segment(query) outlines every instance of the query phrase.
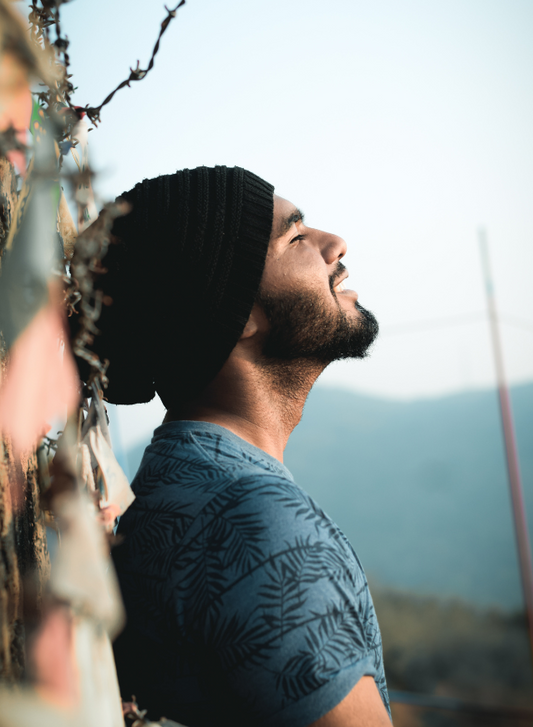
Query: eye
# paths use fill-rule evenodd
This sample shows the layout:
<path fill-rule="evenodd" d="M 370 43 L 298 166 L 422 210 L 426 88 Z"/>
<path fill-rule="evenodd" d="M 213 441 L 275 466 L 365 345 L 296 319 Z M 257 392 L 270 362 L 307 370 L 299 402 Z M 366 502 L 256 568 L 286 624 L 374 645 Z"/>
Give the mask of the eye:
<path fill-rule="evenodd" d="M 289 244 L 292 244 L 305 238 L 305 235 L 299 234 L 290 240 Z"/>

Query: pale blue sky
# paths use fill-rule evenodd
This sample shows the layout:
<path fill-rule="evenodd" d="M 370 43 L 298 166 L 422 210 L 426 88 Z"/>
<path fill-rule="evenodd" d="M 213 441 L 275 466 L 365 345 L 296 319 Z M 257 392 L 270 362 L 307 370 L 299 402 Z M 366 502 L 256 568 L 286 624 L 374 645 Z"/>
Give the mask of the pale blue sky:
<path fill-rule="evenodd" d="M 92 160 L 100 174 L 95 185 L 102 201 L 113 197 L 143 178 L 201 164 L 241 164 L 271 181 L 279 192 L 303 208 L 310 224 L 341 234 L 348 242 L 349 285 L 359 291 L 361 302 L 376 313 L 384 331 L 370 359 L 333 365 L 323 376 L 324 383 L 345 385 L 372 394 L 400 397 L 426 396 L 493 384 L 493 370 L 486 324 L 481 320 L 435 329 L 400 334 L 395 327 L 418 321 L 467 317 L 485 310 L 477 240 L 478 226 L 487 227 L 500 311 L 527 323 L 521 328 L 508 322 L 503 327 L 506 366 L 511 381 L 533 380 L 533 75 L 533 3 L 529 0 L 334 0 L 323 2 L 313 0 L 188 0 L 165 35 L 152 75 L 120 93 L 102 113 L 102 125 L 90 134 Z M 165 10 L 159 2 L 77 0 L 62 8 L 63 23 L 69 39 L 77 102 L 97 105 L 138 59 L 145 66 Z"/>

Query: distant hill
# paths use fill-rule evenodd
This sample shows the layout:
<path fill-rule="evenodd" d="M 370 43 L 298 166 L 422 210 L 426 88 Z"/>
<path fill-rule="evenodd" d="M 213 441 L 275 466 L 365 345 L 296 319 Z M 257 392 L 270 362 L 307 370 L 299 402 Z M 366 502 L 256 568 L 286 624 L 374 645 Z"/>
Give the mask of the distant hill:
<path fill-rule="evenodd" d="M 297 480 L 341 527 L 357 551 L 371 580 L 382 586 L 405 589 L 423 594 L 460 597 L 477 605 L 495 605 L 512 610 L 522 604 L 497 398 L 494 391 L 469 392 L 441 398 L 401 402 L 363 396 L 349 391 L 316 386 L 311 393 L 300 425 L 295 429 L 285 453 L 285 462 Z M 533 383 L 512 388 L 513 409 L 531 533 L 533 529 Z M 129 471 L 136 471 L 145 443 L 128 452 Z"/>

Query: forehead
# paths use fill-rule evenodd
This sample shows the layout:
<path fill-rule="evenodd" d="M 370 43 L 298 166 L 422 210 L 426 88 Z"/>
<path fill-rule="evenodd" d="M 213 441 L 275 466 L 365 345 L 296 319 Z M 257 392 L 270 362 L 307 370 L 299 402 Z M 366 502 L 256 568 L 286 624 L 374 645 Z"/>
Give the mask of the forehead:
<path fill-rule="evenodd" d="M 271 240 L 281 237 L 290 230 L 293 224 L 299 221 L 303 221 L 303 213 L 291 202 L 284 198 L 274 194 L 273 225 L 272 224 Z"/>

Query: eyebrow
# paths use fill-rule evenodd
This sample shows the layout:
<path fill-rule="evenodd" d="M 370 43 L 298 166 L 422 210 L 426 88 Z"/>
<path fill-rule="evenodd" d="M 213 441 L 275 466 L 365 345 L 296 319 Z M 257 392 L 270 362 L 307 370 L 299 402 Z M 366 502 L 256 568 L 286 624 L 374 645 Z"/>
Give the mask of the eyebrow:
<path fill-rule="evenodd" d="M 278 228 L 276 237 L 281 237 L 287 232 L 288 232 L 292 225 L 297 222 L 304 222 L 304 213 L 300 210 L 297 207 L 289 216 L 281 220 Z"/>

